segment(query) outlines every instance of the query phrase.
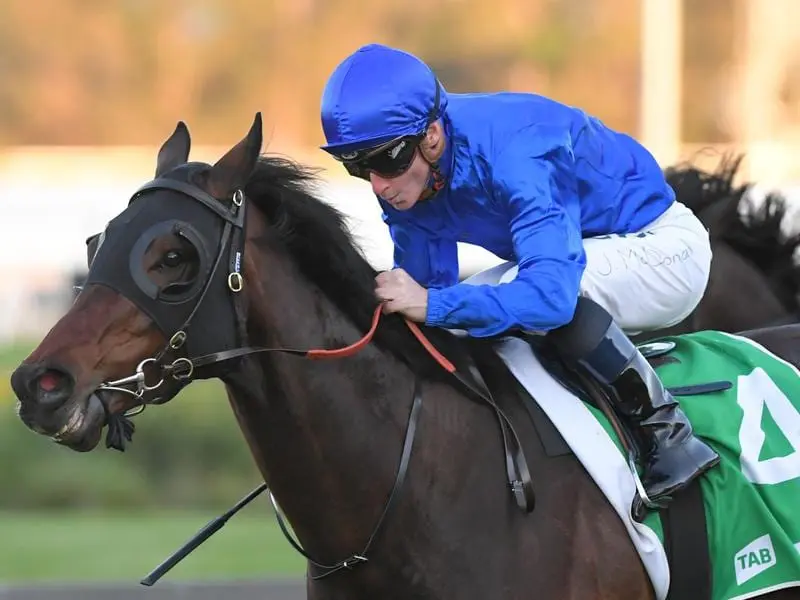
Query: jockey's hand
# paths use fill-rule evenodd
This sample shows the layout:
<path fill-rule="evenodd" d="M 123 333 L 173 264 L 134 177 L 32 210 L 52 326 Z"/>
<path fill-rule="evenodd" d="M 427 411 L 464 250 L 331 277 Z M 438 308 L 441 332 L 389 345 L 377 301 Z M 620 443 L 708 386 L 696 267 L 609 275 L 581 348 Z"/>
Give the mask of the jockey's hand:
<path fill-rule="evenodd" d="M 376 296 L 383 301 L 383 312 L 387 314 L 399 312 L 412 321 L 424 323 L 427 315 L 427 307 L 428 293 L 427 289 L 421 286 L 404 270 L 399 267 L 390 271 L 385 271 L 378 274 L 375 279 L 376 283 Z"/>

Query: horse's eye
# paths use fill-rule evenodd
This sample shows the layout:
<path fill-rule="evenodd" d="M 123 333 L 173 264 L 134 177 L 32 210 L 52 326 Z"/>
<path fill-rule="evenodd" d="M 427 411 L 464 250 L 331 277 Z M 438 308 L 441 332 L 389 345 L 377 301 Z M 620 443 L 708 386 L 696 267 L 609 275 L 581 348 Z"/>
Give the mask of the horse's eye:
<path fill-rule="evenodd" d="M 170 250 L 163 255 L 161 260 L 161 264 L 165 267 L 171 268 L 179 266 L 183 260 L 183 256 L 179 251 L 175 250 Z"/>

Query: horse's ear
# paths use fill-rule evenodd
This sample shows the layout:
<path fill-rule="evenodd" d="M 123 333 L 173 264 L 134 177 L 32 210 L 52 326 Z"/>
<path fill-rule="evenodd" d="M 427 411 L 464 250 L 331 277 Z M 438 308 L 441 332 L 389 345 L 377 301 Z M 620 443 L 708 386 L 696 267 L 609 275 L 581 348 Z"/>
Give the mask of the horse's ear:
<path fill-rule="evenodd" d="M 209 172 L 207 182 L 208 192 L 215 197 L 222 200 L 230 198 L 232 194 L 246 184 L 255 168 L 262 147 L 262 122 L 261 113 L 257 112 L 248 135 L 216 162 Z"/>
<path fill-rule="evenodd" d="M 156 171 L 155 176 L 159 177 L 171 170 L 187 162 L 189 156 L 191 144 L 190 134 L 186 125 L 183 121 L 179 121 L 175 130 L 171 136 L 166 140 L 160 149 L 158 154 Z"/>

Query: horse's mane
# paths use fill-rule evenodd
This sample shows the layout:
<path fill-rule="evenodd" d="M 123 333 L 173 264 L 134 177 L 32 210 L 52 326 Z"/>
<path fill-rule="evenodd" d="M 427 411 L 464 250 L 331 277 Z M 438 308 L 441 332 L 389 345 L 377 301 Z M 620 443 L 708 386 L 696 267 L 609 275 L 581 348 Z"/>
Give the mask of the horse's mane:
<path fill-rule="evenodd" d="M 262 154 L 245 188 L 248 200 L 260 210 L 278 233 L 281 241 L 303 274 L 312 282 L 364 333 L 369 329 L 378 300 L 376 296 L 374 279 L 377 273 L 358 249 L 346 223 L 346 216 L 317 196 L 314 189 L 318 183 L 317 170 L 280 156 Z M 384 315 L 374 337 L 375 343 L 394 354 L 419 373 L 428 376 L 445 373 L 413 335 L 398 315 Z M 421 326 L 424 332 L 437 346 L 452 347 L 454 337 L 443 329 Z"/>
<path fill-rule="evenodd" d="M 746 186 L 735 187 L 733 183 L 743 156 L 723 156 L 715 172 L 710 172 L 701 170 L 688 161 L 667 168 L 663 171 L 667 181 L 675 192 L 678 200 L 693 211 L 709 229 L 713 225 L 712 234 L 726 233 L 725 227 L 729 227 L 735 222 L 739 220 L 738 207 Z"/>
<path fill-rule="evenodd" d="M 787 212 L 787 198 L 778 191 L 769 192 L 762 202 L 757 204 L 747 201 L 747 194 L 754 186 L 749 182 L 738 186 L 733 184 L 744 155 L 723 155 L 715 171 L 704 171 L 687 162 L 670 167 L 664 170 L 667 181 L 675 191 L 677 199 L 693 211 L 708 229 L 713 240 L 725 242 L 746 260 L 751 262 L 768 278 L 778 295 L 790 310 L 798 306 L 796 297 L 800 288 L 800 268 L 795 264 L 794 253 L 800 242 L 800 235 L 786 236 L 780 227 Z"/>

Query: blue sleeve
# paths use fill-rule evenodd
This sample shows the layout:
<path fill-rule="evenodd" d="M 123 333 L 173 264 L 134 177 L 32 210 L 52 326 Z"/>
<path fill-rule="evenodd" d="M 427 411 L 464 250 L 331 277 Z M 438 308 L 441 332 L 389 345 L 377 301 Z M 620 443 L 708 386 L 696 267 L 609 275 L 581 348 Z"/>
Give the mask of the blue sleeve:
<path fill-rule="evenodd" d="M 403 268 L 417 283 L 427 288 L 444 288 L 458 283 L 459 267 L 456 241 L 452 239 L 445 239 L 434 236 L 406 221 L 390 219 L 384 212 L 384 220 L 387 224 L 394 245 L 393 256 L 394 268 Z"/>
<path fill-rule="evenodd" d="M 568 144 L 558 144 L 541 153 L 535 151 L 535 143 L 510 143 L 495 161 L 492 180 L 494 201 L 506 207 L 519 274 L 512 282 L 496 285 L 480 285 L 458 284 L 445 289 L 429 291 L 426 323 L 430 325 L 464 329 L 472 336 L 481 337 L 499 334 L 513 328 L 535 331 L 547 331 L 569 323 L 574 314 L 585 264 L 585 257 L 580 226 L 580 207 L 574 172 L 574 157 Z"/>

